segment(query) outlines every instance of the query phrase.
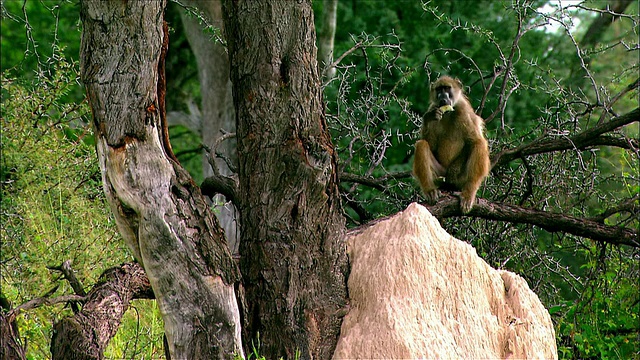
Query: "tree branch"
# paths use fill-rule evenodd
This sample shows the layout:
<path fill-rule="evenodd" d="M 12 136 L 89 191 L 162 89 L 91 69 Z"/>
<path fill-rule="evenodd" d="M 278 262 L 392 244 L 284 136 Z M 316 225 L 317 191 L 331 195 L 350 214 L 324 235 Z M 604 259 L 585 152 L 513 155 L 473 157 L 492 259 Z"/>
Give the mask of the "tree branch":
<path fill-rule="evenodd" d="M 208 196 L 212 198 L 218 194 L 222 194 L 228 200 L 234 203 L 238 199 L 237 194 L 239 185 L 237 179 L 230 177 L 224 176 L 219 174 L 215 174 L 205 179 L 201 185 L 202 194 Z"/>
<path fill-rule="evenodd" d="M 83 297 L 86 296 L 86 293 L 83 286 L 76 276 L 71 266 L 71 260 L 66 260 L 59 266 L 48 266 L 47 269 L 53 270 L 60 271 L 68 281 L 75 293 L 75 294 Z"/>
<path fill-rule="evenodd" d="M 82 302 L 86 300 L 85 296 L 75 295 L 64 295 L 53 298 L 43 297 L 30 300 L 20 305 L 8 312 L 7 317 L 9 321 L 13 321 L 21 312 L 31 310 L 37 308 L 41 306 L 49 306 L 69 302 Z"/>
<path fill-rule="evenodd" d="M 12 360 L 19 360 L 26 359 L 26 344 L 21 339 L 18 326 L 14 315 L 12 319 L 4 313 L 10 309 L 11 309 L 11 303 L 7 300 L 1 292 L 0 294 L 0 359 L 5 360 L 11 359 Z"/>
<path fill-rule="evenodd" d="M 611 107 L 621 98 L 629 92 L 635 89 L 640 88 L 640 77 L 628 85 L 621 91 L 614 96 L 612 98 L 606 105 L 605 103 L 605 109 L 608 111 L 603 111 L 601 116 L 599 120 L 598 119 L 598 124 L 601 124 L 604 120 L 607 114 L 611 113 Z"/>
<path fill-rule="evenodd" d="M 395 180 L 407 178 L 411 177 L 412 175 L 411 171 L 406 171 L 404 172 L 390 173 L 382 176 L 378 178 L 371 176 L 363 176 L 344 172 L 340 173 L 339 178 L 340 182 L 348 182 L 357 183 L 374 188 L 383 192 L 387 186 L 387 182 L 390 180 Z"/>
<path fill-rule="evenodd" d="M 66 318 L 55 324 L 51 345 L 52 359 L 101 359 L 104 351 L 109 342 L 116 332 L 120 324 L 122 317 L 128 308 L 130 301 L 136 298 L 153 298 L 153 292 L 151 286 L 142 266 L 136 263 L 131 263 L 106 270 L 101 277 L 101 282 L 95 285 L 85 298 L 74 295 L 68 295 L 69 299 L 81 299 L 86 300 L 82 310 L 73 316 Z"/>
<path fill-rule="evenodd" d="M 637 214 L 640 209 L 640 207 L 638 204 L 638 200 L 640 200 L 640 193 L 630 198 L 620 202 L 614 206 L 605 210 L 600 214 L 596 216 L 591 218 L 591 220 L 602 223 L 606 219 L 615 214 L 626 212 L 633 214 Z"/>
<path fill-rule="evenodd" d="M 564 232 L 570 234 L 616 245 L 626 245 L 640 249 L 639 235 L 637 230 L 615 226 L 609 226 L 593 220 L 577 218 L 569 215 L 549 212 L 501 203 L 493 203 L 483 199 L 478 199 L 478 203 L 473 208 L 467 216 L 514 223 L 520 223 L 534 225 L 551 232 Z M 459 199 L 449 194 L 433 206 L 428 206 L 429 211 L 439 219 L 457 216 L 463 216 L 459 206 Z"/>
<path fill-rule="evenodd" d="M 628 6 L 634 2 L 633 0 L 616 0 L 605 5 L 601 13 L 591 24 L 580 42 L 581 47 L 593 47 L 598 43 L 605 33 L 608 27 L 610 27 L 624 12 Z M 594 9 L 586 9 L 590 11 L 594 11 Z"/>
<path fill-rule="evenodd" d="M 632 111 L 624 115 L 615 118 L 607 122 L 588 129 L 572 136 L 554 139 L 546 139 L 542 137 L 531 142 L 509 150 L 505 150 L 493 156 L 492 161 L 492 167 L 506 164 L 515 159 L 524 156 L 573 149 L 583 149 L 597 145 L 602 145 L 604 141 L 606 145 L 622 145 L 621 141 L 613 141 L 606 143 L 605 139 L 611 139 L 611 137 L 603 137 L 600 135 L 614 130 L 618 128 L 640 120 L 640 109 L 637 108 Z M 633 146 L 628 144 L 623 147 Z"/>
<path fill-rule="evenodd" d="M 227 139 L 236 135 L 235 133 L 228 133 L 217 139 L 213 149 L 208 148 L 207 146 L 203 144 L 204 149 L 207 151 L 207 159 L 211 167 L 212 167 L 213 175 L 205 179 L 201 185 L 201 193 L 212 198 L 218 194 L 222 194 L 228 200 L 234 203 L 239 198 L 237 197 L 239 186 L 239 182 L 236 176 L 225 176 L 221 174 L 214 160 L 214 153 L 217 147 L 222 141 Z M 231 166 L 228 162 L 228 165 L 231 169 Z"/>

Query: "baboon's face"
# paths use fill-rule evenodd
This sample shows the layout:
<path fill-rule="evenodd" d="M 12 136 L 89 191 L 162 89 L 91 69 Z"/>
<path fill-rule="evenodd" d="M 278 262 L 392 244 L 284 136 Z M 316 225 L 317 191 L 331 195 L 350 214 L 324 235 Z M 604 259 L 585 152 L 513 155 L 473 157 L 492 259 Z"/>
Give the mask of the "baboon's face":
<path fill-rule="evenodd" d="M 442 77 L 433 84 L 431 91 L 431 99 L 432 103 L 440 107 L 447 105 L 454 106 L 458 101 L 462 95 L 461 85 L 459 80 L 448 77 Z"/>

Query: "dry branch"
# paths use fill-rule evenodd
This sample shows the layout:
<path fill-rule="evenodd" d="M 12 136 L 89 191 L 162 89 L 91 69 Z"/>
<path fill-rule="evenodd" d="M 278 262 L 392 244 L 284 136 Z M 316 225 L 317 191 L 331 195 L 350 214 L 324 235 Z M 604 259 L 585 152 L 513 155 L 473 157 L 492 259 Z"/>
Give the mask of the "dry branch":
<path fill-rule="evenodd" d="M 572 136 L 550 139 L 540 138 L 531 142 L 512 149 L 505 150 L 493 156 L 492 161 L 492 167 L 506 164 L 515 159 L 524 156 L 546 153 L 557 151 L 576 149 L 580 150 L 599 145 L 608 145 L 627 147 L 633 145 L 628 143 L 613 139 L 602 134 L 604 134 L 631 123 L 640 121 L 640 109 L 638 108 L 624 115 L 617 117 L 610 121 L 588 129 Z M 636 146 L 638 141 L 635 141 Z"/>
<path fill-rule="evenodd" d="M 59 266 L 50 266 L 46 268 L 53 270 L 60 271 L 64 276 L 67 280 L 76 294 L 82 296 L 82 297 L 87 296 L 83 286 L 76 276 L 71 266 L 71 260 L 66 260 Z"/>
<path fill-rule="evenodd" d="M 534 225 L 550 232 L 562 232 L 616 245 L 627 245 L 633 247 L 640 248 L 639 234 L 637 230 L 623 227 L 606 225 L 590 219 L 579 218 L 564 214 L 548 212 L 509 204 L 491 202 L 479 198 L 478 202 L 467 216 L 476 217 L 493 220 Z M 435 205 L 428 207 L 429 211 L 439 219 L 463 215 L 460 210 L 458 197 L 448 196 Z"/>
<path fill-rule="evenodd" d="M 378 178 L 372 177 L 374 176 L 359 175 L 343 172 L 341 173 L 339 178 L 341 182 L 346 182 L 357 183 L 374 188 L 378 190 L 383 191 L 387 188 L 389 180 L 395 180 L 407 178 L 411 178 L 411 171 L 407 171 L 403 172 L 391 173 L 385 175 Z"/>

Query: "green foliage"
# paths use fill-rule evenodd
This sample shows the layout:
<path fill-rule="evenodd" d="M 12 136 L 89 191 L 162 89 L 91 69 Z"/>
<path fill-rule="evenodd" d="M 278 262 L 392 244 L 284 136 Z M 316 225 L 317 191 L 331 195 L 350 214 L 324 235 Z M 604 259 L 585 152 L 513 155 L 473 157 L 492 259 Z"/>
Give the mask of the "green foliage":
<path fill-rule="evenodd" d="M 462 79 L 472 103 L 487 120 L 487 131 L 493 155 L 538 138 L 567 137 L 611 117 L 602 107 L 637 77 L 637 43 L 637 9 L 629 8 L 635 19 L 623 18 L 613 23 L 596 48 L 581 53 L 575 46 L 597 14 L 573 7 L 548 14 L 540 11 L 545 1 L 410 2 L 392 1 L 339 1 L 335 58 L 358 44 L 356 49 L 340 63 L 337 77 L 324 87 L 328 121 L 344 173 L 386 180 L 373 185 L 343 181 L 341 187 L 351 225 L 396 212 L 421 199 L 410 176 L 412 148 L 428 99 L 428 82 L 445 73 Z M 2 293 L 17 306 L 58 286 L 52 296 L 73 292 L 59 274 L 46 268 L 70 259 L 87 290 L 105 268 L 132 259 L 117 233 L 103 194 L 86 104 L 82 100 L 76 66 L 63 58 L 76 59 L 79 50 L 78 7 L 70 1 L 2 1 L 2 80 L 1 239 L 0 266 Z M 599 244 L 591 240 L 563 234 L 550 234 L 536 227 L 465 218 L 443 220 L 443 225 L 452 235 L 469 240 L 491 265 L 521 273 L 548 308 L 555 322 L 560 358 L 631 358 L 638 355 L 639 291 L 638 249 Z M 602 147 L 593 150 L 557 152 L 522 158 L 494 169 L 479 194 L 480 198 L 590 218 L 640 192 L 637 154 L 622 148 Z M 107 358 L 162 358 L 162 322 L 154 301 L 135 301 L 105 354 Z M 176 4 L 170 3 L 166 14 L 171 30 L 171 44 L 167 60 L 168 110 L 188 110 L 187 102 L 201 102 L 195 61 L 181 27 Z M 31 310 L 19 317 L 20 332 L 28 341 L 30 359 L 48 358 L 52 322 L 72 313 L 62 305 Z M 174 151 L 199 183 L 202 169 L 198 135 L 178 127 L 170 129 Z M 637 89 L 618 99 L 611 111 L 621 115 L 638 106 Z M 638 220 L 620 213 L 602 220 L 606 223 L 638 227 Z M 580 53 L 590 57 L 589 76 L 578 66 Z M 639 128 L 628 126 L 622 130 L 628 139 L 638 139 Z M 259 341 L 247 358 L 261 359 Z M 576 72 L 588 82 L 572 82 Z M 571 18 L 582 20 L 574 30 Z M 555 31 L 545 27 L 550 24 L 559 26 Z M 498 99 L 507 96 L 502 109 Z M 313 5 L 320 12 L 321 1 Z"/>
<path fill-rule="evenodd" d="M 78 87 L 77 65 L 57 57 L 55 65 L 49 72 L 41 72 L 33 82 L 16 79 L 9 72 L 2 73 L 2 118 L 1 169 L 2 191 L 0 219 L 3 229 L 1 235 L 0 267 L 2 292 L 15 306 L 37 297 L 70 294 L 74 292 L 60 274 L 47 268 L 70 259 L 78 277 L 88 291 L 103 271 L 107 268 L 132 259 L 115 227 L 101 187 L 102 180 L 94 148 L 92 131 L 88 123 L 90 116 L 86 102 L 70 103 L 62 101 Z M 27 339 L 29 359 L 48 359 L 53 321 L 73 314 L 66 306 L 48 306 L 25 312 L 18 320 L 21 336 Z M 162 325 L 156 312 L 151 311 L 152 304 L 140 305 L 149 318 L 136 327 L 126 318 L 120 331 L 124 338 L 133 339 L 138 333 L 150 328 L 161 336 L 151 337 L 156 349 L 161 347 Z M 119 349 L 116 343 L 113 354 L 132 354 L 125 348 Z M 152 346 L 144 351 L 153 351 Z"/>
<path fill-rule="evenodd" d="M 134 300 L 131 304 L 129 310 L 125 313 L 118 331 L 109 343 L 108 347 L 105 351 L 105 358 L 110 359 L 163 359 L 165 355 L 163 341 L 164 331 L 164 327 L 161 315 L 158 307 L 156 301 L 148 300 Z"/>
<path fill-rule="evenodd" d="M 80 28 L 79 9 L 76 1 L 65 0 L 53 1 L 21 0 L 21 1 L 10 0 L 1 2 L 2 12 L 2 20 L 0 24 L 1 35 L 0 42 L 2 49 L 0 56 L 0 68 L 3 73 L 9 69 L 20 69 L 21 77 L 36 78 L 38 70 L 55 66 L 57 62 L 56 56 L 63 55 L 66 59 L 78 60 L 80 44 Z M 60 50 L 63 44 L 65 49 Z"/>
<path fill-rule="evenodd" d="M 616 359 L 631 359 L 637 354 L 639 344 L 638 335 L 638 324 L 640 320 L 640 298 L 637 281 L 640 277 L 637 261 L 627 257 L 623 250 L 601 246 L 594 246 L 582 250 L 582 256 L 588 260 L 583 266 L 586 274 L 584 291 L 577 301 L 566 301 L 550 308 L 549 310 L 556 323 L 556 331 L 558 339 L 559 355 L 561 359 L 581 358 Z M 609 261 L 610 257 L 614 257 L 617 261 Z"/>

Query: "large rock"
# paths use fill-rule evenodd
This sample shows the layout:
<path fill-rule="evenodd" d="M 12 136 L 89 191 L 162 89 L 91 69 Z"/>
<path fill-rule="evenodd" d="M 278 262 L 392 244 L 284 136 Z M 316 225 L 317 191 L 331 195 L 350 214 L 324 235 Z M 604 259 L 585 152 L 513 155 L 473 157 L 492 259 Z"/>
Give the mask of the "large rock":
<path fill-rule="evenodd" d="M 523 278 L 511 272 L 493 269 L 479 257 L 472 246 L 449 235 L 423 206 L 413 203 L 403 212 L 349 236 L 347 244 L 351 265 L 348 287 L 350 296 L 350 309 L 343 322 L 339 341 L 334 355 L 334 359 L 410 359 L 414 358 L 497 359 L 557 359 L 554 329 L 549 314 Z"/>

